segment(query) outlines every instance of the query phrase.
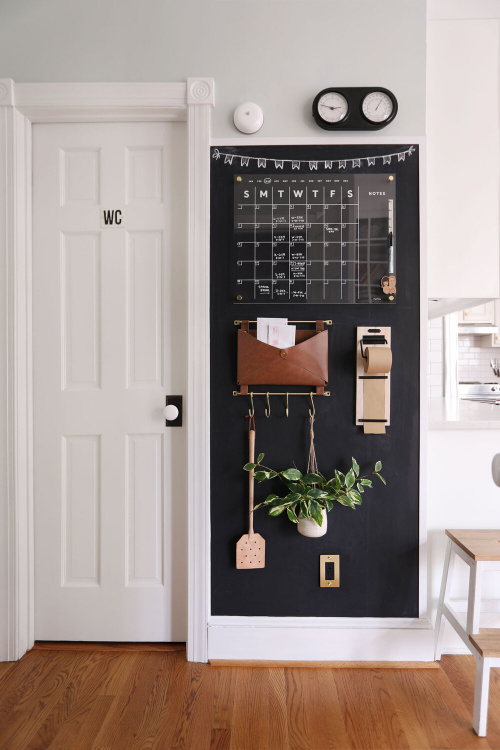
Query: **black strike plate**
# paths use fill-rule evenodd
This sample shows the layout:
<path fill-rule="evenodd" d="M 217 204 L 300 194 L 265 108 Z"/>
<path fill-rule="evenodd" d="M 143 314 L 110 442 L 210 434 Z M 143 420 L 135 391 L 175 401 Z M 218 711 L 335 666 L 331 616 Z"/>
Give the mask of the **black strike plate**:
<path fill-rule="evenodd" d="M 166 427 L 178 427 L 182 426 L 182 395 L 170 395 L 166 397 L 166 406 L 173 405 L 177 407 L 179 411 L 178 417 L 174 420 L 166 420 Z"/>

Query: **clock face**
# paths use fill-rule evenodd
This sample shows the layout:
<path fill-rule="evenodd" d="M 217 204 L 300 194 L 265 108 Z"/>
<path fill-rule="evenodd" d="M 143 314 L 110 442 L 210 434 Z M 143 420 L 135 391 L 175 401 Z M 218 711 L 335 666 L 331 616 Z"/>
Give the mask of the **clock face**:
<path fill-rule="evenodd" d="M 388 120 L 392 116 L 394 109 L 393 101 L 389 95 L 382 91 L 373 91 L 365 96 L 362 103 L 362 111 L 367 120 L 373 123 L 382 123 Z"/>
<path fill-rule="evenodd" d="M 317 112 L 320 118 L 327 123 L 338 123 L 345 119 L 349 110 L 349 106 L 346 98 L 342 94 L 332 91 L 324 94 L 320 97 L 317 103 Z"/>

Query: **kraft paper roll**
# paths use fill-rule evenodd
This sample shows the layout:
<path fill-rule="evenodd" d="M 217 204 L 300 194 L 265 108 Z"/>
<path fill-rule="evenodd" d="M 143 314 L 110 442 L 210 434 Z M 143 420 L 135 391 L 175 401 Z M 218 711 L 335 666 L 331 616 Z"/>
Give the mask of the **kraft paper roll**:
<path fill-rule="evenodd" d="M 364 379 L 363 384 L 363 419 L 383 420 L 387 420 L 386 409 L 386 379 Z M 390 372 L 392 365 L 392 350 L 388 347 L 368 347 L 365 349 L 366 359 L 364 368 L 366 375 L 385 375 Z M 365 434 L 385 434 L 387 424 L 383 421 L 378 422 L 367 422 L 363 424 Z"/>
<path fill-rule="evenodd" d="M 369 347 L 365 348 L 365 352 L 366 358 L 364 368 L 366 374 L 386 374 L 390 372 L 392 365 L 392 350 L 387 346 L 380 346 L 376 347 Z"/>

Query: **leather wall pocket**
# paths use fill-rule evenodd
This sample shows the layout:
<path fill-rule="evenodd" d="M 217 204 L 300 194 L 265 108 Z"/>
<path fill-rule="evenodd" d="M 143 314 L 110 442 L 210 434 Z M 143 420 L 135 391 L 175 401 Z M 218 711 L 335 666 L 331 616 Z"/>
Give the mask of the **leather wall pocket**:
<path fill-rule="evenodd" d="M 238 330 L 238 356 L 237 379 L 242 394 L 248 393 L 248 385 L 299 385 L 316 386 L 318 394 L 323 392 L 328 380 L 328 331 L 297 331 L 298 342 L 295 346 L 284 349 L 280 349 L 257 340 L 255 331 Z"/>

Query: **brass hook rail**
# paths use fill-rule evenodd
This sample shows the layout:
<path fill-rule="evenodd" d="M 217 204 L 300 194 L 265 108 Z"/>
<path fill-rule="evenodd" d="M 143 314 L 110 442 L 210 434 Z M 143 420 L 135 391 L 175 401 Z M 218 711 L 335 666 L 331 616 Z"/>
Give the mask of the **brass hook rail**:
<path fill-rule="evenodd" d="M 248 394 L 243 394 L 238 391 L 233 391 L 233 396 L 254 396 L 258 395 L 267 396 L 310 396 L 311 394 L 315 397 L 327 396 L 328 398 L 331 394 L 330 391 L 326 391 L 322 394 L 318 394 L 310 391 L 305 392 L 261 392 L 249 391 Z"/>

